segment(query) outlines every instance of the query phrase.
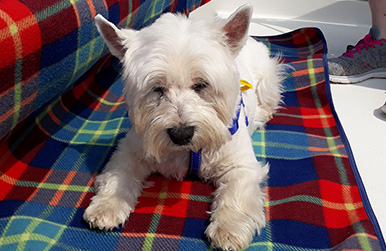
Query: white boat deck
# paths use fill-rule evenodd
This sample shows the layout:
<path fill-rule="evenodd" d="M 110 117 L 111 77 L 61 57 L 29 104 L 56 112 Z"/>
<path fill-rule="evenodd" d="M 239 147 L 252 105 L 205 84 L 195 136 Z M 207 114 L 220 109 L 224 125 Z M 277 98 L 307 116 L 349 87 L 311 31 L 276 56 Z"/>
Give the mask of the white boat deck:
<path fill-rule="evenodd" d="M 371 25 L 371 16 L 367 1 L 353 0 L 349 1 L 329 0 L 251 0 L 247 1 L 243 0 L 214 0 L 194 11 L 191 16 L 195 17 L 206 18 L 218 15 L 226 17 L 243 4 L 249 2 L 253 4 L 254 8 L 253 20 L 250 29 L 250 34 L 261 36 L 282 34 L 301 27 L 317 27 L 321 29 L 326 38 L 329 52 L 328 57 L 340 56 L 348 44 L 354 45 L 368 33 Z M 374 211 L 384 237 L 386 232 L 386 115 L 379 109 L 386 102 L 386 79 L 373 79 L 354 85 L 343 85 L 331 84 L 332 95 L 335 108 L 345 131 L 351 146 L 357 166 L 363 182 L 372 207 Z"/>

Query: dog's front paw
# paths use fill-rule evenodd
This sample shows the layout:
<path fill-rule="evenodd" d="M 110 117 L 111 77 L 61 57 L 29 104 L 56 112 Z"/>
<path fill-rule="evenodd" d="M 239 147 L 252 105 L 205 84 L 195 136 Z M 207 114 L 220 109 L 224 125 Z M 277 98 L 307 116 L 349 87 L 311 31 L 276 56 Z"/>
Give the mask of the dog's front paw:
<path fill-rule="evenodd" d="M 211 241 L 211 245 L 215 247 L 220 248 L 223 250 L 243 250 L 247 248 L 251 239 L 249 236 L 245 238 L 247 236 L 240 236 L 235 232 L 237 231 L 232 231 L 226 228 L 224 228 L 215 223 L 212 222 L 208 227 L 205 232 L 207 236 L 210 240 Z"/>
<path fill-rule="evenodd" d="M 124 224 L 129 217 L 131 209 L 128 204 L 123 201 L 117 199 L 111 198 L 103 198 L 103 196 L 97 195 L 92 198 L 92 202 L 85 211 L 83 217 L 86 222 L 88 222 L 91 228 L 97 228 L 101 230 L 106 230 L 108 231 L 118 227 Z"/>
<path fill-rule="evenodd" d="M 219 215 L 218 212 L 213 213 L 211 218 L 211 222 L 205 232 L 207 236 L 211 241 L 212 246 L 220 248 L 224 250 L 242 250 L 247 249 L 255 234 L 257 230 L 258 234 L 261 228 L 265 226 L 265 219 L 263 211 L 257 213 L 256 217 L 251 217 L 241 212 L 233 210 L 229 210 L 229 214 L 225 213 L 226 210 L 220 210 L 222 211 Z"/>

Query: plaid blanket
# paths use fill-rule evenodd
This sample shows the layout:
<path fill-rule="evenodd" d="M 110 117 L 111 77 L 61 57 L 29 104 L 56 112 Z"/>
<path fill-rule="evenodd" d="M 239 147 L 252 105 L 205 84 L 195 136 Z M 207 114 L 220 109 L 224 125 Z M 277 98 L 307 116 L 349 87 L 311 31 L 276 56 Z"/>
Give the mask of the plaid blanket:
<path fill-rule="evenodd" d="M 119 63 L 108 54 L 78 80 L 75 87 L 40 110 L 0 148 L 0 230 L 0 250 L 201 250 L 211 249 L 203 232 L 208 224 L 208 213 L 213 188 L 208 184 L 186 179 L 182 183 L 155 175 L 149 178 L 155 185 L 144 190 L 135 211 L 123 228 L 108 232 L 101 232 L 89 229 L 82 216 L 94 193 L 93 182 L 95 177 L 107 162 L 118 140 L 124 136 L 130 126 L 122 96 L 122 86 Z M 385 246 L 382 236 L 356 171 L 348 144 L 332 106 L 326 74 L 325 42 L 320 30 L 308 28 L 279 36 L 259 39 L 268 45 L 273 54 L 280 52 L 287 63 L 293 66 L 285 82 L 284 107 L 277 112 L 265 130 L 256 132 L 253 136 L 254 147 L 257 159 L 271 164 L 270 174 L 265 186 L 268 201 L 265 206 L 267 225 L 260 236 L 255 237 L 249 250 L 380 250 Z"/>
<path fill-rule="evenodd" d="M 93 18 L 99 13 L 109 18 L 110 21 L 116 24 L 120 23 L 122 27 L 132 27 L 138 29 L 151 23 L 163 12 L 189 12 L 209 0 L 92 0 L 47 0 L 43 1 L 33 0 L 0 0 L 0 74 L 1 78 L 0 93 L 0 143 L 29 115 L 59 95 L 72 88 L 76 80 L 91 68 L 108 51 L 94 26 Z"/>

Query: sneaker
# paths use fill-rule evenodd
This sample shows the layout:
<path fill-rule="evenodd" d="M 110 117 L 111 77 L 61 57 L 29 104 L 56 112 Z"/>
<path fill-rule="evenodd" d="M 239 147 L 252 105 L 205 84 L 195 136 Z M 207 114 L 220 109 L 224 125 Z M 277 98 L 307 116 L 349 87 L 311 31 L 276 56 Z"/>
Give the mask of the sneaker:
<path fill-rule="evenodd" d="M 379 39 L 379 28 L 374 26 L 370 29 L 370 33 L 368 34 L 354 46 L 351 45 L 347 46 L 347 51 L 337 58 L 328 59 L 329 71 L 329 78 L 331 82 L 342 83 L 357 83 L 372 78 L 386 78 L 386 39 Z"/>
<path fill-rule="evenodd" d="M 386 115 L 386 102 L 381 108 L 381 109 Z"/>

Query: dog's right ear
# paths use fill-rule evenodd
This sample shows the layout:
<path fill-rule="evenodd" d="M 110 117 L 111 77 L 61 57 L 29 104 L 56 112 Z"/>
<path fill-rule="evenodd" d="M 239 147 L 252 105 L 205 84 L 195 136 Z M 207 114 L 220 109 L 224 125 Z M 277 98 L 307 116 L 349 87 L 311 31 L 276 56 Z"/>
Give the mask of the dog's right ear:
<path fill-rule="evenodd" d="M 111 53 L 115 56 L 121 60 L 123 57 L 129 45 L 130 40 L 134 37 L 137 31 L 131 30 L 121 30 L 117 28 L 114 24 L 105 19 L 102 15 L 98 14 L 94 19 L 98 31 L 101 35 L 108 47 Z"/>

